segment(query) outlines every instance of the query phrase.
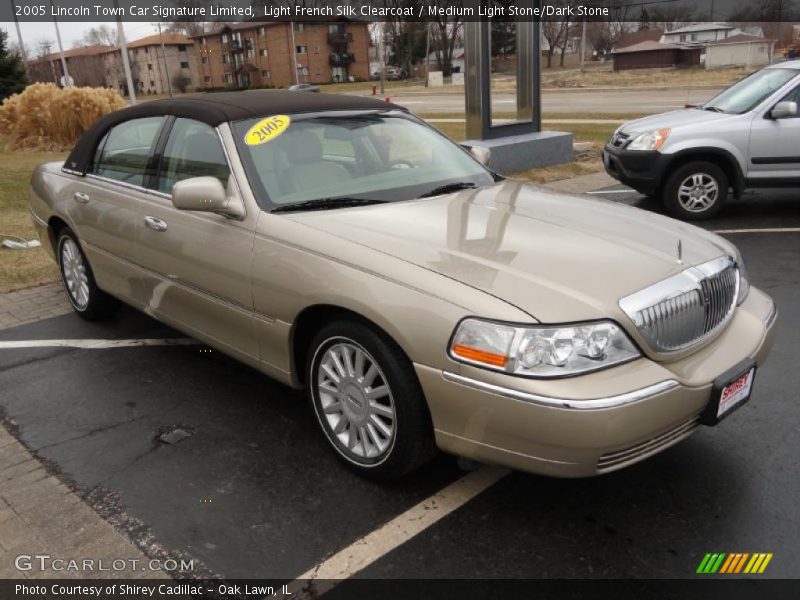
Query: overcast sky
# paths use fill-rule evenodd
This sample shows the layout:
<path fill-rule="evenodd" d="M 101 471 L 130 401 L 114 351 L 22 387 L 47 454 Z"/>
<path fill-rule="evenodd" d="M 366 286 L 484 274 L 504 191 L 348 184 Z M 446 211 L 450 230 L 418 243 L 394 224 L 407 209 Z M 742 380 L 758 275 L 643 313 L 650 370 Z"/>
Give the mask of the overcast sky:
<path fill-rule="evenodd" d="M 58 51 L 55 29 L 52 21 L 46 22 L 21 22 L 20 25 L 24 42 L 29 53 L 36 54 L 39 40 L 48 40 L 53 42 L 52 51 Z M 116 31 L 116 22 L 99 23 L 81 22 L 59 22 L 59 27 L 65 50 L 71 48 L 75 42 L 81 39 L 85 31 L 92 27 L 104 24 L 108 25 Z M 151 34 L 157 30 L 154 24 L 138 22 L 123 23 L 127 42 Z M 0 22 L 0 28 L 5 29 L 9 34 L 9 42 L 15 44 L 17 40 L 16 30 L 13 22 Z"/>

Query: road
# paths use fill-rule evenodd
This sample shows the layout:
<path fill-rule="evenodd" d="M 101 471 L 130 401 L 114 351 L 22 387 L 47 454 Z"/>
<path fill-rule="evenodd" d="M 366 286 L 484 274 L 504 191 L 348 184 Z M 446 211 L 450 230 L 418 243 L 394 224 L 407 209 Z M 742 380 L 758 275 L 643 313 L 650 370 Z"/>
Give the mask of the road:
<path fill-rule="evenodd" d="M 676 89 L 630 90 L 621 89 L 615 90 L 545 90 L 542 95 L 542 104 L 544 113 L 656 113 L 683 108 L 686 103 L 699 102 L 709 99 L 722 90 L 705 88 L 700 89 L 674 88 Z M 459 93 L 401 93 L 394 95 L 389 91 L 391 101 L 408 108 L 415 113 L 464 112 L 464 95 Z M 511 93 L 493 94 L 493 109 L 497 112 L 508 112 L 515 110 L 515 95 Z"/>
<path fill-rule="evenodd" d="M 754 284 L 774 296 L 780 311 L 778 336 L 770 360 L 759 367 L 753 400 L 715 428 L 701 428 L 685 441 L 638 465 L 594 479 L 560 480 L 513 472 L 456 504 L 441 520 L 417 527 L 413 519 L 425 518 L 419 503 L 447 504 L 447 488 L 467 477 L 453 457 L 442 455 L 420 472 L 388 486 L 362 480 L 341 465 L 326 446 L 304 401 L 297 393 L 229 359 L 198 346 L 156 346 L 91 349 L 57 347 L 11 349 L 0 352 L 0 412 L 22 441 L 145 549 L 156 543 L 170 552 L 199 560 L 207 574 L 290 580 L 349 548 L 363 536 L 375 535 L 372 560 L 357 576 L 363 578 L 691 578 L 706 552 L 774 552 L 766 577 L 795 577 L 800 570 L 797 542 L 800 537 L 800 482 L 796 479 L 800 414 L 794 391 L 799 389 L 800 317 L 800 232 L 800 206 L 793 193 L 775 193 L 732 204 L 723 216 L 705 224 L 740 245 Z M 0 332 L 0 340 L 165 338 L 180 335 L 132 310 L 123 310 L 112 323 L 89 324 L 70 314 Z M 610 186 L 596 196 L 650 210 L 661 210 L 622 186 Z M 159 441 L 160 434 L 180 426 L 190 436 L 171 445 Z M 414 515 L 384 536 L 380 526 L 410 512 Z"/>

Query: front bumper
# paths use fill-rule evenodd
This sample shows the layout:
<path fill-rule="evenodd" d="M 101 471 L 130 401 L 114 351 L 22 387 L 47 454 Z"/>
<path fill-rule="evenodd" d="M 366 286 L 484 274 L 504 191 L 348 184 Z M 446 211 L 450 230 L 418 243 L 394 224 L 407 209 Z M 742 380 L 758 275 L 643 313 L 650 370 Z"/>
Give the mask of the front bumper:
<path fill-rule="evenodd" d="M 697 427 L 697 419 L 709 400 L 715 377 L 750 357 L 760 365 L 770 350 L 774 336 L 775 309 L 773 301 L 753 287 L 745 302 L 740 306 L 726 329 L 710 344 L 682 359 L 669 363 L 660 363 L 644 358 L 610 369 L 577 377 L 554 380 L 530 380 L 455 363 L 451 372 L 445 372 L 420 365 L 414 365 L 430 406 L 438 447 L 450 453 L 521 470 L 561 477 L 581 477 L 610 472 L 642 460 L 684 439 Z"/>
<path fill-rule="evenodd" d="M 653 195 L 661 187 L 666 167 L 670 157 L 657 151 L 630 151 L 607 144 L 603 150 L 602 156 L 605 169 L 608 174 L 622 183 L 644 194 Z"/>

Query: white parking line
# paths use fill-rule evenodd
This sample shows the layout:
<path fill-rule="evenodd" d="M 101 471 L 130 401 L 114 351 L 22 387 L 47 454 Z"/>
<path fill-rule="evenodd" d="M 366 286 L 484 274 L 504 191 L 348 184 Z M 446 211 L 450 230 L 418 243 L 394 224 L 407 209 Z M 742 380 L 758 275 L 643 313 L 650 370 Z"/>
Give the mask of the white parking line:
<path fill-rule="evenodd" d="M 756 233 L 800 233 L 800 228 L 752 228 L 748 229 L 728 229 L 712 230 L 713 233 L 718 234 Z"/>
<path fill-rule="evenodd" d="M 506 469 L 492 466 L 483 466 L 447 486 L 441 490 L 330 557 L 301 575 L 287 587 L 292 598 L 316 597 L 330 590 L 341 580 L 349 578 L 442 519 L 490 487 L 510 472 Z"/>
<path fill-rule="evenodd" d="M 593 195 L 598 194 L 608 194 L 631 193 L 639 193 L 638 191 L 631 189 L 620 189 L 618 190 L 600 190 L 587 192 L 587 194 Z"/>
<path fill-rule="evenodd" d="M 81 339 L 24 340 L 20 341 L 0 341 L 0 349 L 10 349 L 52 347 L 66 347 L 88 349 L 99 349 L 133 347 L 150 346 L 171 346 L 200 345 L 198 341 L 188 338 L 167 338 L 165 339 L 130 339 L 124 340 Z"/>

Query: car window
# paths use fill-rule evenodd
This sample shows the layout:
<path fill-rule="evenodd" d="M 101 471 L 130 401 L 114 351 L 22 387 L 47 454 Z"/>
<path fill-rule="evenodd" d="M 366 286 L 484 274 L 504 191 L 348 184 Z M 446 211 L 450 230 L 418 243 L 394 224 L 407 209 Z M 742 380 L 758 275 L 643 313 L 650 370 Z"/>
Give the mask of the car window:
<path fill-rule="evenodd" d="M 782 99 L 782 101 L 789 101 L 797 103 L 800 105 L 800 84 Z"/>
<path fill-rule="evenodd" d="M 226 186 L 230 175 L 229 167 L 217 132 L 207 124 L 190 119 L 177 118 L 171 130 L 160 164 L 157 189 L 169 194 L 177 181 L 199 176 L 212 176 L 218 178 Z"/>
<path fill-rule="evenodd" d="M 135 185 L 143 186 L 150 152 L 153 145 L 163 118 L 159 117 L 148 117 L 124 122 L 111 129 L 106 135 L 96 150 L 93 167 L 91 172 L 97 175 Z"/>
<path fill-rule="evenodd" d="M 767 68 L 753 74 L 738 82 L 707 102 L 703 107 L 708 110 L 712 109 L 721 112 L 732 114 L 742 114 L 753 109 L 796 76 L 800 71 L 794 69 L 780 68 Z"/>

